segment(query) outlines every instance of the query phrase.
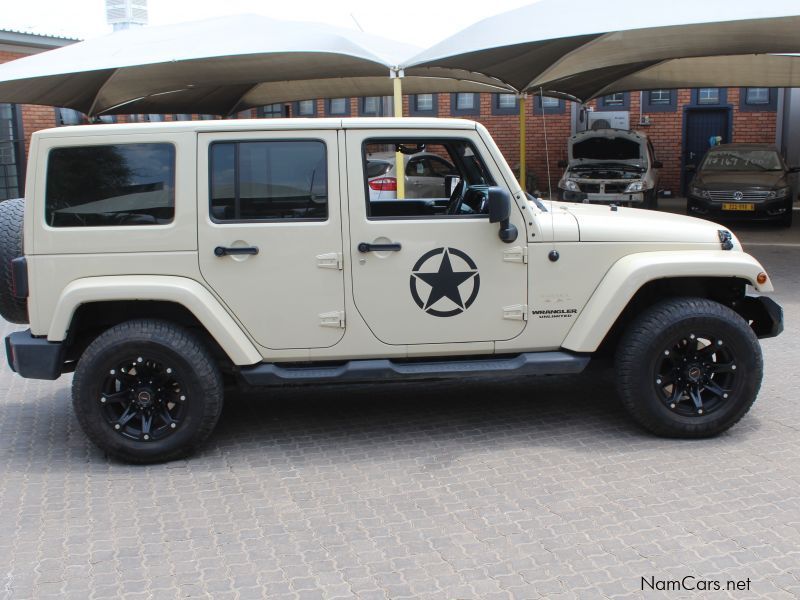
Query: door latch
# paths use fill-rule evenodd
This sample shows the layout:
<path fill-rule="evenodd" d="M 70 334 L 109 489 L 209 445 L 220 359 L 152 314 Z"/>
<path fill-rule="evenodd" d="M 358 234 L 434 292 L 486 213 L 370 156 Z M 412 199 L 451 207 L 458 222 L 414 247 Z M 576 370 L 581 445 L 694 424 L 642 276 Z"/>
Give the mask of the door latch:
<path fill-rule="evenodd" d="M 345 315 L 344 311 L 334 311 L 319 314 L 320 326 L 324 327 L 341 328 L 345 328 Z"/>
<path fill-rule="evenodd" d="M 342 253 L 328 253 L 324 254 L 316 255 L 317 262 L 317 266 L 321 268 L 339 270 L 343 269 Z"/>
<path fill-rule="evenodd" d="M 527 246 L 517 246 L 510 248 L 503 251 L 503 260 L 506 262 L 513 262 L 527 264 L 528 260 L 528 250 Z"/>
<path fill-rule="evenodd" d="M 528 321 L 528 304 L 517 304 L 503 307 L 503 319 L 510 320 Z"/>

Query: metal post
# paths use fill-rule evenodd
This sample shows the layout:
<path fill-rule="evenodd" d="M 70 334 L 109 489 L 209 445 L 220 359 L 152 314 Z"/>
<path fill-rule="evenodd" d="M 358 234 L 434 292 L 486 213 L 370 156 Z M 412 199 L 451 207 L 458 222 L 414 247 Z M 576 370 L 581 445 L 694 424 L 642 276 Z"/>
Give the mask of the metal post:
<path fill-rule="evenodd" d="M 402 78 L 405 73 L 401 70 L 391 69 L 391 76 L 393 80 L 394 101 L 393 99 L 394 109 L 394 116 L 398 118 L 403 118 Z M 397 199 L 405 199 L 405 166 L 402 152 L 396 152 L 395 160 L 396 182 L 396 195 Z"/>
<path fill-rule="evenodd" d="M 526 186 L 526 126 L 525 103 L 527 95 L 525 94 L 520 94 L 518 98 L 519 110 L 520 153 L 520 161 L 519 182 L 523 191 L 527 191 Z"/>

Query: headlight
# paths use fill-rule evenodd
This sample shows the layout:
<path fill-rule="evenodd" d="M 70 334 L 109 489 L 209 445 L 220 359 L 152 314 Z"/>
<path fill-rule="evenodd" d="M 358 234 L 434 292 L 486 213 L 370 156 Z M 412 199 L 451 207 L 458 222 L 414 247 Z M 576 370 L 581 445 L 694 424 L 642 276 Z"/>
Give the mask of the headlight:
<path fill-rule="evenodd" d="M 787 187 L 783 187 L 769 192 L 768 197 L 769 199 L 784 198 L 791 194 L 790 193 L 791 188 Z"/>
<path fill-rule="evenodd" d="M 709 194 L 708 191 L 695 186 L 690 187 L 690 194 L 696 197 L 705 198 L 709 198 Z"/>
<path fill-rule="evenodd" d="M 644 181 L 635 181 L 628 185 L 624 193 L 636 193 L 644 191 L 648 188 L 647 187 Z"/>
<path fill-rule="evenodd" d="M 563 182 L 562 189 L 569 191 L 576 192 L 581 192 L 579 185 L 575 181 L 568 179 Z"/>

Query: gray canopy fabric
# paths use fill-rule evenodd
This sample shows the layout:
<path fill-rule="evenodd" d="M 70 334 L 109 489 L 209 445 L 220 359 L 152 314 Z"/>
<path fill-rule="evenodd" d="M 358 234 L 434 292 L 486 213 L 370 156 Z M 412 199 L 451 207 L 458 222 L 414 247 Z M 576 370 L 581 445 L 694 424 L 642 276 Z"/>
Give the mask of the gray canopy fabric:
<path fill-rule="evenodd" d="M 390 71 L 418 48 L 358 32 L 320 24 L 279 21 L 256 15 L 241 15 L 188 23 L 129 30 L 86 41 L 0 65 L 0 101 L 52 105 L 72 108 L 91 115 L 148 112 L 195 112 L 226 115 L 260 104 L 309 98 L 392 94 Z M 408 77 L 403 83 L 407 90 L 442 91 L 496 91 L 509 88 L 489 76 L 436 68 L 420 77 Z"/>
<path fill-rule="evenodd" d="M 714 85 L 766 85 L 787 86 L 798 80 L 794 77 L 782 78 L 795 70 L 795 61 L 772 60 L 758 55 L 800 52 L 800 3 L 796 0 L 766 0 L 750 3 L 721 0 L 675 0 L 644 5 L 638 0 L 616 0 L 612 10 L 602 10 L 591 0 L 576 0 L 566 5 L 560 0 L 543 0 L 537 3 L 481 21 L 412 58 L 406 63 L 407 73 L 419 75 L 433 68 L 460 69 L 494 77 L 520 91 L 544 91 L 585 100 L 618 88 L 643 89 L 650 87 L 689 87 L 701 79 Z M 699 60 L 707 57 L 728 57 L 726 72 L 701 72 L 707 66 L 713 68 L 716 63 Z M 772 74 L 768 78 L 763 67 Z"/>

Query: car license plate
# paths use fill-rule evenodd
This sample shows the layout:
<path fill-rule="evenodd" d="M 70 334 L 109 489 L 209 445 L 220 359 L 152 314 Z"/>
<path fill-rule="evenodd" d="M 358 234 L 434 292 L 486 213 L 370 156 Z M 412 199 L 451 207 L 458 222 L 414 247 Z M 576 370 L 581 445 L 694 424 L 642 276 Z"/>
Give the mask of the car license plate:
<path fill-rule="evenodd" d="M 755 211 L 754 203 L 722 203 L 722 210 L 735 211 Z"/>

